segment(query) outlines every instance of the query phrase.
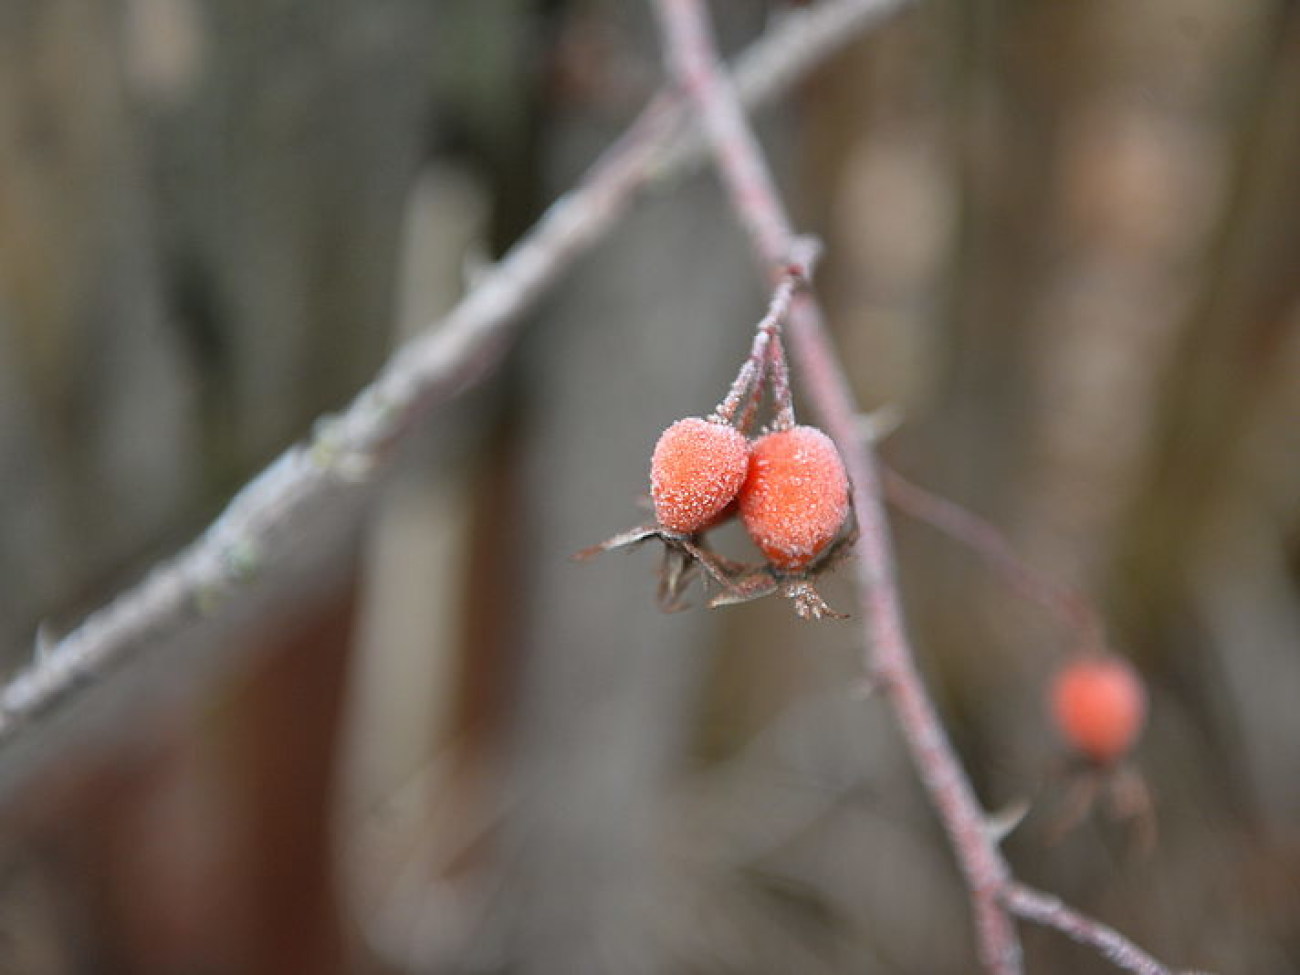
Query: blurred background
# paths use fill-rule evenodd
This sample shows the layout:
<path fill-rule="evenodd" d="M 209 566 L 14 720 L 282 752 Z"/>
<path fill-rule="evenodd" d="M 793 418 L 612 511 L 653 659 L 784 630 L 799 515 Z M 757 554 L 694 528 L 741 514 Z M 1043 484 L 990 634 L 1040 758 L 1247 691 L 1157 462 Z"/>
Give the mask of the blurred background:
<path fill-rule="evenodd" d="M 966 896 L 883 703 L 858 700 L 860 624 L 801 624 L 782 600 L 664 616 L 654 606 L 656 555 L 648 548 L 576 566 L 569 554 L 642 520 L 648 451 L 664 425 L 718 401 L 766 301 L 763 285 L 710 173 L 657 188 L 608 241 L 553 288 L 499 372 L 418 428 L 360 518 L 337 531 L 310 574 L 257 609 L 213 656 L 160 647 L 113 706 L 11 780 L 0 809 L 0 971 L 34 973 L 965 973 L 975 970 Z M 762 132 L 801 225 L 828 243 L 819 283 L 861 403 L 901 407 L 905 423 L 883 446 L 891 465 L 998 524 L 1034 567 L 1092 596 L 1150 687 L 1151 723 L 1133 761 L 1155 798 L 1156 846 L 1103 806 L 1059 836 L 1075 780 L 1044 717 L 1043 689 L 1071 637 L 962 548 L 927 528 L 896 519 L 905 600 L 922 667 L 985 805 L 1030 804 L 1006 849 L 1019 876 L 1114 924 L 1170 965 L 1266 975 L 1300 971 L 1300 58 L 1300 5 L 1280 0 L 924 0 L 866 36 L 762 118 Z M 589 0 L 4 0 L 0 23 L 0 647 L 10 671 L 29 661 L 38 631 L 56 636 L 201 529 L 239 485 L 367 381 L 400 339 L 437 318 L 621 130 L 663 80 L 648 4 Z M 1023 930 L 1030 972 L 1107 972 L 1105 963 L 1049 931 Z M 783 12 L 782 3 L 714 3 L 724 47 L 735 53 Z M 852 608 L 845 570 L 824 589 L 833 606 Z"/>

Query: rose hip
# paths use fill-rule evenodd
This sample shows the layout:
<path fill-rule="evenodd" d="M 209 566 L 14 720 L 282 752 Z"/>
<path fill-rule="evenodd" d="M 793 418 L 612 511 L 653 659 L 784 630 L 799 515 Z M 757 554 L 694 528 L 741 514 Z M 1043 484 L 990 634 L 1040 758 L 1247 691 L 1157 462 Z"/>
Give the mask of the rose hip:
<path fill-rule="evenodd" d="M 1146 713 L 1146 694 L 1142 681 L 1132 666 L 1117 656 L 1079 658 L 1067 664 L 1055 677 L 1050 692 L 1051 711 L 1060 734 L 1070 746 L 1095 763 L 1105 765 L 1115 762 L 1131 749 L 1144 724 Z"/>
<path fill-rule="evenodd" d="M 662 433 L 654 449 L 650 470 L 651 494 L 658 522 L 664 529 L 681 534 L 694 534 L 716 523 L 735 499 L 746 477 L 749 461 L 750 445 L 741 433 L 730 425 L 694 417 L 677 420 Z"/>
<path fill-rule="evenodd" d="M 785 571 L 806 568 L 836 538 L 849 512 L 848 479 L 840 456 L 832 440 L 820 430 L 809 426 L 796 426 L 765 435 L 755 442 L 751 451 L 749 471 L 739 497 L 741 516 L 748 533 L 773 566 Z"/>

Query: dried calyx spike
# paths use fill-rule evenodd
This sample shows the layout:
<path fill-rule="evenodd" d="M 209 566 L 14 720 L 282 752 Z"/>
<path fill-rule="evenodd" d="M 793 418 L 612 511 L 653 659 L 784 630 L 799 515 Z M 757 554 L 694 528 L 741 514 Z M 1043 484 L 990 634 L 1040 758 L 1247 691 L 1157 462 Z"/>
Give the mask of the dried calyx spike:
<path fill-rule="evenodd" d="M 742 567 L 702 546 L 701 534 L 723 521 L 736 511 L 735 501 L 748 473 L 750 443 L 741 431 L 715 414 L 707 419 L 692 416 L 675 421 L 660 435 L 652 454 L 650 469 L 651 496 L 657 522 L 627 531 L 576 554 L 579 559 L 657 538 L 665 544 L 658 595 L 660 606 L 667 612 L 681 608 L 682 596 L 700 566 L 725 589 L 732 589 L 732 577 L 741 574 Z"/>

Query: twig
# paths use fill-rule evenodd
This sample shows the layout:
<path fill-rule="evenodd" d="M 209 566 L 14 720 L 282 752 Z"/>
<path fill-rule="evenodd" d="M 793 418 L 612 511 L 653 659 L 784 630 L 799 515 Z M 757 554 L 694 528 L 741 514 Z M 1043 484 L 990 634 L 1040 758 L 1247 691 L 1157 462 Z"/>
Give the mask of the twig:
<path fill-rule="evenodd" d="M 1002 901 L 1010 911 L 1020 918 L 1058 930 L 1080 944 L 1093 948 L 1115 966 L 1136 975 L 1180 975 L 1176 971 L 1165 966 L 1114 929 L 1072 909 L 1055 896 L 1042 892 L 1014 881 L 1006 887 L 1002 895 Z M 1184 975 L 1209 975 L 1189 972 Z"/>
<path fill-rule="evenodd" d="M 811 277 L 820 249 L 819 243 L 808 237 L 794 242 L 788 264 L 775 288 L 767 311 L 756 327 L 750 351 L 723 400 L 713 412 L 712 418 L 720 422 L 733 423 L 740 408 L 745 406 L 737 425 L 742 431 L 749 427 L 749 418 L 761 396 L 762 381 L 770 363 L 782 361 L 774 358 L 780 343 L 780 332 L 799 288 L 805 286 Z M 780 375 L 774 376 L 776 407 L 779 414 L 791 412 L 788 378 L 782 368 Z"/>
<path fill-rule="evenodd" d="M 937 529 L 972 549 L 1006 580 L 1009 585 L 1024 597 L 1046 608 L 1074 633 L 1078 650 L 1094 651 L 1104 648 L 1105 638 L 1104 627 L 1100 615 L 1086 597 L 1073 589 L 1060 584 L 1036 571 L 1019 556 L 1003 534 L 993 525 L 961 506 L 915 484 L 891 468 L 882 465 L 881 473 L 886 499 L 904 513 Z"/>
<path fill-rule="evenodd" d="M 997 895 L 1010 873 L 986 826 L 986 819 L 921 680 L 903 624 L 892 553 L 875 459 L 857 435 L 857 408 L 829 340 L 816 300 L 805 292 L 792 310 L 790 336 L 812 400 L 844 457 L 851 481 L 859 534 L 855 547 L 859 563 L 859 597 L 867 630 L 867 672 L 880 681 L 893 706 L 915 764 L 946 829 L 970 891 L 981 960 L 989 973 L 1014 975 L 1022 970 L 1018 937 Z M 796 236 L 761 151 L 730 84 L 720 70 L 709 24 L 700 0 L 656 0 L 672 73 L 691 95 L 700 112 L 733 205 L 767 273 L 777 278 Z"/>
<path fill-rule="evenodd" d="M 218 521 L 174 558 L 158 566 L 138 585 L 95 612 L 0 689 L 0 749 L 60 704 L 74 701 L 88 684 L 101 682 L 112 668 L 140 654 L 143 649 L 186 632 L 226 598 L 261 587 L 279 564 L 278 546 L 267 540 L 292 538 L 306 532 L 315 519 L 328 519 L 334 494 L 348 495 L 383 465 L 387 451 L 415 419 L 474 384 L 497 362 L 523 311 L 618 222 L 644 185 L 673 173 L 696 158 L 702 141 L 676 95 L 658 96 L 616 145 L 595 164 L 579 185 L 553 204 L 534 227 L 448 316 L 397 351 L 376 379 L 341 415 L 321 421 L 309 442 L 291 447 L 236 495 Z M 831 0 L 789 18 L 745 53 L 736 70 L 737 87 L 748 104 L 769 100 L 846 44 L 894 4 L 888 0 Z"/>

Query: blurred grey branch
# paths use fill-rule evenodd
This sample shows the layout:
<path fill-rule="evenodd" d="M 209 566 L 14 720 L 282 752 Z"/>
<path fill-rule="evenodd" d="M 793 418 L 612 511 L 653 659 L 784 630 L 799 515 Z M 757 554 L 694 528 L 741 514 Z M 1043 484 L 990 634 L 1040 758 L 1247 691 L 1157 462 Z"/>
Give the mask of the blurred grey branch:
<path fill-rule="evenodd" d="M 967 509 L 933 493 L 909 480 L 892 468 L 882 466 L 882 486 L 887 500 L 902 512 L 937 529 L 975 552 L 1014 590 L 1025 598 L 1046 608 L 1068 629 L 1079 648 L 1093 650 L 1106 647 L 1105 627 L 1099 611 L 1083 593 L 1047 577 L 1036 571 L 1024 561 L 997 527 Z"/>
<path fill-rule="evenodd" d="M 46 645 L 29 666 L 0 689 L 0 748 L 39 725 L 35 722 L 103 680 L 109 671 L 149 648 L 174 639 L 221 610 L 223 605 L 268 585 L 281 557 L 280 543 L 307 533 L 313 521 L 326 519 L 375 479 L 389 447 L 406 433 L 414 420 L 476 383 L 498 362 L 524 311 L 581 256 L 612 229 L 647 184 L 662 179 L 698 157 L 702 141 L 681 100 L 670 94 L 656 97 L 623 137 L 594 164 L 579 185 L 555 202 L 540 220 L 446 317 L 397 351 L 373 382 L 340 414 L 319 420 L 311 438 L 288 449 L 235 495 L 221 516 L 193 543 L 52 645 Z M 898 4 L 895 0 L 839 0 L 788 15 L 738 60 L 735 77 L 743 98 L 751 106 L 775 97 Z"/>

